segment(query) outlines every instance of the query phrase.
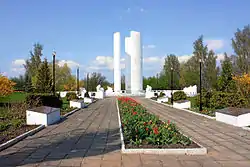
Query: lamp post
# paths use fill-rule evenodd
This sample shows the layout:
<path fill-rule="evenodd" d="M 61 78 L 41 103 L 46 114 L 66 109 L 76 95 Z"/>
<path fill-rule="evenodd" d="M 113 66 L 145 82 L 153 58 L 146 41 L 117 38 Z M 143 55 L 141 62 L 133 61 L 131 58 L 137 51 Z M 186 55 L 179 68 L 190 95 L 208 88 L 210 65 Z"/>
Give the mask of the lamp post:
<path fill-rule="evenodd" d="M 86 81 L 87 83 L 87 87 L 86 88 L 88 93 L 88 85 L 89 73 L 87 73 L 87 77 Z"/>
<path fill-rule="evenodd" d="M 202 59 L 199 60 L 200 66 L 200 102 L 199 111 L 202 111 Z"/>
<path fill-rule="evenodd" d="M 79 96 L 79 66 L 77 69 L 77 93 Z"/>
<path fill-rule="evenodd" d="M 54 50 L 52 54 L 53 56 L 53 73 L 52 71 L 53 79 L 53 88 L 52 86 L 53 95 L 55 96 L 56 93 L 54 92 L 56 91 L 55 88 L 55 59 L 56 53 Z"/>
<path fill-rule="evenodd" d="M 173 67 L 171 67 L 171 103 L 173 106 Z"/>
<path fill-rule="evenodd" d="M 157 83 L 157 89 L 159 89 L 158 83 L 159 81 L 159 74 L 157 72 L 157 81 L 156 79 Z"/>

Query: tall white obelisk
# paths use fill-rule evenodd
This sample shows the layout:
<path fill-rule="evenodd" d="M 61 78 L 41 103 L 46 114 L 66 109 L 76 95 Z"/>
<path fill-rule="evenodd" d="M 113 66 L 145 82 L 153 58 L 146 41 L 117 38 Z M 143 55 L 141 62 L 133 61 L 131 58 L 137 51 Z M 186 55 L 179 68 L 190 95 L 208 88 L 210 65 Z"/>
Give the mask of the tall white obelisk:
<path fill-rule="evenodd" d="M 115 34 L 114 32 L 113 43 L 114 41 L 113 46 L 114 62 L 113 60 L 114 66 L 114 91 L 118 93 L 121 91 L 121 70 L 120 65 L 121 49 L 121 45 L 120 32 L 116 32 Z"/>
<path fill-rule="evenodd" d="M 142 74 L 142 52 L 141 41 L 141 37 L 140 32 L 132 31 L 131 30 L 130 37 L 131 35 L 129 42 L 129 52 L 131 56 L 131 90 L 133 94 L 139 94 L 140 91 L 142 91 L 142 81 L 143 83 Z"/>

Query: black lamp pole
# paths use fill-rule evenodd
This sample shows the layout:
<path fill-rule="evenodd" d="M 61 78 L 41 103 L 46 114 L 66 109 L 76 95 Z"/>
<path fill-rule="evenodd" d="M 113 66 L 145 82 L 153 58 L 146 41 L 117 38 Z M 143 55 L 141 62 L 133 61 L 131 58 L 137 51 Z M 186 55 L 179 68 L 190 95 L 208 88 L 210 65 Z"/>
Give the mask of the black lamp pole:
<path fill-rule="evenodd" d="M 173 106 L 173 67 L 171 67 L 171 103 Z"/>
<path fill-rule="evenodd" d="M 52 86 L 53 95 L 57 94 L 54 92 L 56 91 L 55 88 L 55 59 L 56 53 L 54 50 L 52 54 L 53 56 L 53 74 L 52 72 L 53 78 L 53 88 Z"/>
<path fill-rule="evenodd" d="M 77 69 L 77 94 L 79 94 L 79 66 Z"/>
<path fill-rule="evenodd" d="M 202 59 L 200 59 L 200 102 L 199 111 L 202 111 Z"/>
<path fill-rule="evenodd" d="M 87 93 L 88 91 L 88 83 L 89 73 L 87 73 L 87 82 L 86 80 L 87 84 Z"/>
<path fill-rule="evenodd" d="M 159 89 L 158 83 L 159 77 L 157 72 L 157 74 L 157 89 Z"/>

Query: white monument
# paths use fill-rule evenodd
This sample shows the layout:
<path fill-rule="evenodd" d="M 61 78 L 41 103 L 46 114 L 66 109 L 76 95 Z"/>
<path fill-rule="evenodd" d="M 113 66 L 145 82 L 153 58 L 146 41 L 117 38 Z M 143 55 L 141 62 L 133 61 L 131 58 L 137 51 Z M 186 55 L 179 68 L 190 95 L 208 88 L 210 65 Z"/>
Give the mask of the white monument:
<path fill-rule="evenodd" d="M 141 37 L 140 32 L 132 31 L 130 33 L 130 37 L 125 37 L 125 42 L 126 62 L 126 71 L 127 73 L 125 79 L 126 79 L 125 83 L 126 87 L 126 91 L 127 93 L 131 93 L 134 95 L 138 95 L 142 92 L 143 88 L 142 66 L 142 52 Z M 114 92 L 120 92 L 121 90 L 121 78 L 120 57 L 121 53 L 120 38 L 120 34 L 121 33 L 118 32 L 114 33 Z"/>
<path fill-rule="evenodd" d="M 100 86 L 102 85 L 98 85 L 96 88 L 96 93 L 95 98 L 99 99 L 103 99 L 104 97 L 104 89 Z"/>
<path fill-rule="evenodd" d="M 121 90 L 121 70 L 120 65 L 121 49 L 121 43 L 120 34 L 121 33 L 117 32 L 115 34 L 114 32 L 113 46 L 114 62 L 113 60 L 114 66 L 114 91 L 119 93 Z"/>

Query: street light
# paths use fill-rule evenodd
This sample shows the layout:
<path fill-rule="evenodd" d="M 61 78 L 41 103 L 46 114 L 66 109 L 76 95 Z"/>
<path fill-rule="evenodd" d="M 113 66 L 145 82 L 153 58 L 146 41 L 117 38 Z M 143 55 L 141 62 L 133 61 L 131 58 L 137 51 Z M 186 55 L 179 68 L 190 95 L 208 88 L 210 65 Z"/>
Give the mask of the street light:
<path fill-rule="evenodd" d="M 200 102 L 199 111 L 202 111 L 202 59 L 199 59 L 200 67 Z"/>
<path fill-rule="evenodd" d="M 171 103 L 173 106 L 173 67 L 171 67 Z"/>
<path fill-rule="evenodd" d="M 87 84 L 87 89 L 86 87 L 88 93 L 88 85 L 89 73 L 87 73 L 87 80 L 86 78 L 87 82 L 86 80 Z"/>
<path fill-rule="evenodd" d="M 77 69 L 77 93 L 79 96 L 79 66 Z"/>
<path fill-rule="evenodd" d="M 54 50 L 52 54 L 53 56 L 53 74 L 52 72 L 53 78 L 53 88 L 52 86 L 53 95 L 55 96 L 56 93 L 54 92 L 56 91 L 55 88 L 55 59 L 56 53 Z"/>

